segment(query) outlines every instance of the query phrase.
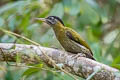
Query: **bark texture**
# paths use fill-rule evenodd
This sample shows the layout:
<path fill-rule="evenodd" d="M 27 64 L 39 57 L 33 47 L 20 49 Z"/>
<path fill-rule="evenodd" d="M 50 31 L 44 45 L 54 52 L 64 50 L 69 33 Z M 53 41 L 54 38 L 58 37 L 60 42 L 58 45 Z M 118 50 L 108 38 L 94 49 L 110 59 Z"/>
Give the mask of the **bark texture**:
<path fill-rule="evenodd" d="M 15 62 L 16 61 L 16 57 L 18 54 L 21 58 L 21 62 L 24 63 L 35 63 L 35 64 L 39 62 L 41 60 L 45 62 L 45 63 L 49 65 L 53 66 L 55 65 L 51 63 L 43 54 L 43 52 L 46 54 L 56 62 L 56 64 L 63 64 L 63 69 L 64 69 L 69 72 L 73 74 L 84 78 L 89 78 L 87 77 L 94 73 L 96 74 L 92 77 L 92 80 L 120 80 L 120 76 L 118 76 L 114 75 L 118 72 L 120 71 L 116 69 L 108 66 L 104 64 L 92 60 L 84 57 L 75 57 L 76 55 L 74 54 L 63 51 L 62 51 L 55 49 L 43 47 L 32 45 L 19 44 L 5 43 L 0 43 L 0 47 L 2 50 L 2 51 L 0 50 L 0 61 L 5 61 L 7 58 L 7 61 L 10 61 Z M 42 53 L 41 51 L 42 49 Z M 4 55 L 3 53 L 4 51 Z"/>

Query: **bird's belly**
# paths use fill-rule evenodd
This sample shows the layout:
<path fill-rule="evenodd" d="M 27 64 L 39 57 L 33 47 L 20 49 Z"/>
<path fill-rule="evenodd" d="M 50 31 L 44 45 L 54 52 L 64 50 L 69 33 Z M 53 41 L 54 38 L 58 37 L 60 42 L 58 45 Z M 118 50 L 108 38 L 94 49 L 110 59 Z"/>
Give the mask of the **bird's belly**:
<path fill-rule="evenodd" d="M 60 41 L 61 44 L 66 51 L 74 53 L 78 53 L 82 52 L 82 47 L 80 47 L 80 45 L 70 40 L 63 40 L 65 41 Z"/>

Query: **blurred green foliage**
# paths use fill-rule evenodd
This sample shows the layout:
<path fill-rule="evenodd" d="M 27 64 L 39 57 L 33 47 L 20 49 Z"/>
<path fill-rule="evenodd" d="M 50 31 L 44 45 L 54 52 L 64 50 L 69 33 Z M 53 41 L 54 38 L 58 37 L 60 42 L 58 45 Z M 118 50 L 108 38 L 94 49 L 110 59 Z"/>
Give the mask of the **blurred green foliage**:
<path fill-rule="evenodd" d="M 61 48 L 62 49 L 59 43 L 56 39 L 52 30 L 49 26 L 40 22 L 35 21 L 34 18 L 39 17 L 46 17 L 50 15 L 59 16 L 64 22 L 67 27 L 70 27 L 76 30 L 89 44 L 92 49 L 92 50 L 97 61 L 98 61 L 116 68 L 120 69 L 120 22 L 119 24 L 120 18 L 120 5 L 119 7 L 120 1 L 118 0 L 0 0 L 0 28 L 3 28 L 25 36 L 32 40 L 37 42 L 41 44 L 42 46 L 51 47 Z M 70 77 L 62 73 L 53 72 L 49 71 L 45 71 L 40 69 L 33 69 L 29 68 L 26 72 L 26 68 L 19 68 L 7 66 L 3 63 L 0 63 L 0 64 L 4 64 L 4 66 L 0 66 L 0 74 L 3 76 L 0 76 L 1 80 L 18 80 L 25 77 L 22 77 L 22 75 L 27 75 L 28 77 L 24 79 L 26 80 L 72 80 Z M 32 44 L 22 39 L 11 36 L 12 35 L 5 34 L 2 32 L 0 32 L 0 42 L 3 43 L 3 42 L 7 43 L 13 42 L 17 39 L 17 43 L 24 44 Z M 4 70 L 5 68 L 6 72 L 4 74 Z"/>

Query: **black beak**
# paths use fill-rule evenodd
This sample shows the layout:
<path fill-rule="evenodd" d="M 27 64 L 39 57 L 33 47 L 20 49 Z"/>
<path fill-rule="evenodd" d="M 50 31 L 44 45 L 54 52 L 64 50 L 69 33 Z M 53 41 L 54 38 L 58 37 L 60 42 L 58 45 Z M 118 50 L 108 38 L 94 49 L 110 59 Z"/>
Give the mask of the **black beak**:
<path fill-rule="evenodd" d="M 35 18 L 35 19 L 46 23 L 50 25 L 54 24 L 53 23 L 53 21 L 52 23 L 49 19 L 43 18 Z"/>

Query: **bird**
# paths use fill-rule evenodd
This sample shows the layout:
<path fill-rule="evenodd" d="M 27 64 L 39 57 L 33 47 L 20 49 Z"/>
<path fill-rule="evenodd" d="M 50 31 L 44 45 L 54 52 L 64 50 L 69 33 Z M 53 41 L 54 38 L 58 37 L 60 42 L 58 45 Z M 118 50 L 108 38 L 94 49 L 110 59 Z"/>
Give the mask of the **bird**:
<path fill-rule="evenodd" d="M 76 31 L 71 28 L 65 26 L 63 22 L 59 17 L 55 16 L 49 16 L 45 18 L 35 18 L 35 19 L 46 23 L 52 27 L 57 39 L 62 46 L 65 50 L 65 51 L 75 54 L 83 54 L 88 58 L 94 60 L 95 60 L 93 56 L 93 55 L 92 51 L 87 43 Z"/>

